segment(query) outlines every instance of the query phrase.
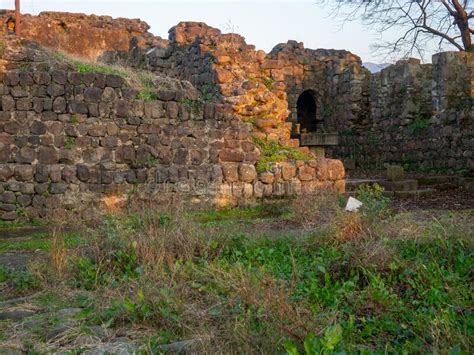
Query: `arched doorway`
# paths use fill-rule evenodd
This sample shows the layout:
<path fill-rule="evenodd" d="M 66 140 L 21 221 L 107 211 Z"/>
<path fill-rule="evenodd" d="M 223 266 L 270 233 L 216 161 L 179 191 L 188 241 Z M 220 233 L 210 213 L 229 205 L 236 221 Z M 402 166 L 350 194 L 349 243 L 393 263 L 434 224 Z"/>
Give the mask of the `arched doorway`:
<path fill-rule="evenodd" d="M 299 97 L 297 101 L 297 122 L 300 126 L 300 133 L 304 133 L 315 132 L 317 129 L 317 120 L 316 116 L 317 108 L 314 91 L 310 90 L 305 90 Z"/>
<path fill-rule="evenodd" d="M 15 27 L 16 25 L 15 20 L 14 18 L 10 16 L 7 20 L 6 23 L 7 33 L 10 34 L 14 34 L 15 32 Z"/>

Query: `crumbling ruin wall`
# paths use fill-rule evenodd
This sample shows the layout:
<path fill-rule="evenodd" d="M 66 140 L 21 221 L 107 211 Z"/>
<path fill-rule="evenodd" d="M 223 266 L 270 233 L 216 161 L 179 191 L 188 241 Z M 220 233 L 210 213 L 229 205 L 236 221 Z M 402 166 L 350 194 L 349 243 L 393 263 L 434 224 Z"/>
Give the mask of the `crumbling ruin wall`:
<path fill-rule="evenodd" d="M 54 12 L 43 12 L 36 16 L 22 14 L 22 37 L 33 40 L 46 47 L 59 51 L 63 51 L 71 54 L 90 59 L 95 59 L 108 52 L 128 53 L 132 48 L 133 43 L 141 48 L 159 44 L 162 40 L 148 32 L 149 27 L 147 23 L 137 19 L 130 19 L 122 18 L 114 19 L 109 16 L 88 15 L 76 13 Z M 15 16 L 14 11 L 0 10 L 1 27 L 0 32 L 1 36 L 10 36 L 14 34 L 7 26 L 7 22 Z"/>
<path fill-rule="evenodd" d="M 206 201 L 217 204 L 233 204 L 265 197 L 278 197 L 309 193 L 322 188 L 344 189 L 344 169 L 340 161 L 327 159 L 275 163 L 269 171 L 257 173 L 255 165 L 260 155 L 251 136 L 252 125 L 227 110 L 227 105 L 216 101 L 197 107 L 188 103 L 198 101 L 198 92 L 189 82 L 177 81 L 175 88 L 156 91 L 156 100 L 145 101 L 137 98 L 137 91 L 128 85 L 122 77 L 114 74 L 80 73 L 63 68 L 53 63 L 24 66 L 46 59 L 39 48 L 19 45 L 15 50 L 7 46 L 2 56 L 12 67 L 3 75 L 4 80 L 0 87 L 1 102 L 0 119 L 0 219 L 13 220 L 24 216 L 31 217 L 47 215 L 62 207 L 81 208 L 113 197 L 121 199 L 132 191 L 147 198 L 162 198 L 168 194 L 179 194 L 197 201 Z"/>
<path fill-rule="evenodd" d="M 198 22 L 183 22 L 169 30 L 169 41 L 149 34 L 147 25 L 139 20 L 113 19 L 109 17 L 58 13 L 44 13 L 39 16 L 24 16 L 25 35 L 49 47 L 112 63 L 118 62 L 188 81 L 200 90 L 202 99 L 217 98 L 223 104 L 222 110 L 250 124 L 252 137 L 276 140 L 285 146 L 298 147 L 300 142 L 295 134 L 297 118 L 296 102 L 301 94 L 310 89 L 315 98 L 318 129 L 321 133 L 340 133 L 340 144 L 327 150 L 329 156 L 341 158 L 354 158 L 360 167 L 380 167 L 385 163 L 399 163 L 415 169 L 472 169 L 472 54 L 444 53 L 434 57 L 433 65 L 422 65 L 415 60 L 402 61 L 373 75 L 363 68 L 359 57 L 346 51 L 305 49 L 303 45 L 294 41 L 278 45 L 268 54 L 246 43 L 243 37 L 236 34 L 222 34 L 219 30 Z M 202 102 L 207 116 L 212 116 L 213 106 Z M 5 12 L 2 18 L 5 22 L 12 12 Z"/>
<path fill-rule="evenodd" d="M 271 71 L 272 78 L 277 82 L 282 84 L 282 88 L 287 94 L 290 112 L 290 122 L 297 123 L 297 102 L 300 95 L 308 89 L 313 92 L 316 103 L 316 117 L 319 122 L 318 128 L 323 132 L 329 133 L 338 132 L 352 125 L 359 120 L 360 114 L 364 110 L 361 98 L 363 84 L 365 73 L 360 58 L 350 52 L 342 50 L 310 49 L 304 48 L 303 43 L 288 40 L 288 43 L 278 45 L 268 54 L 275 66 Z"/>
<path fill-rule="evenodd" d="M 433 64 L 422 65 L 417 59 L 402 61 L 370 76 L 369 91 L 366 95 L 369 101 L 369 109 L 366 114 L 366 122 L 362 125 L 356 125 L 345 131 L 340 131 L 340 145 L 332 150 L 333 156 L 355 160 L 358 166 L 366 168 L 380 168 L 386 163 L 394 163 L 401 164 L 410 169 L 423 170 L 456 170 L 465 171 L 474 170 L 474 162 L 473 158 L 474 144 L 473 75 L 474 53 L 446 52 L 433 55 Z"/>

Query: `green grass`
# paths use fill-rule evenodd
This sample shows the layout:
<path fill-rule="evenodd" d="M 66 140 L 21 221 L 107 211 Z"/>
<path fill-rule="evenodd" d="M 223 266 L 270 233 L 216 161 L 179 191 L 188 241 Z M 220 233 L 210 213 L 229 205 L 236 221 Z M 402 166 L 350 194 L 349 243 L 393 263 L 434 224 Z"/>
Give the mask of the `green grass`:
<path fill-rule="evenodd" d="M 303 152 L 297 148 L 289 147 L 285 146 L 274 140 L 254 139 L 254 141 L 259 149 L 260 149 L 261 155 L 260 159 L 257 163 L 256 168 L 258 172 L 270 171 L 272 163 L 279 162 L 294 160 L 311 160 L 315 157 L 308 153 Z"/>
<path fill-rule="evenodd" d="M 43 270 L 42 286 L 35 283 L 32 274 L 16 275 L 4 273 L 4 278 L 24 289 L 42 287 L 44 293 L 36 304 L 52 312 L 67 305 L 84 308 L 76 318 L 78 333 L 97 323 L 116 331 L 130 329 L 137 344 L 150 351 L 166 342 L 203 337 L 203 354 L 225 348 L 229 352 L 252 353 L 326 354 L 347 353 L 379 354 L 392 353 L 469 353 L 474 345 L 474 287 L 472 281 L 474 266 L 474 237 L 472 229 L 472 210 L 457 212 L 418 212 L 395 213 L 390 211 L 379 190 L 364 188 L 358 194 L 369 205 L 359 214 L 347 214 L 337 205 L 329 227 L 306 230 L 305 234 L 295 238 L 281 233 L 266 237 L 228 227 L 233 222 L 258 223 L 283 219 L 290 221 L 296 208 L 293 203 L 195 212 L 173 208 L 166 212 L 153 209 L 140 209 L 99 218 L 92 228 L 70 237 L 68 244 L 82 247 L 68 249 L 68 270 L 60 277 L 51 271 Z M 338 237 L 353 220 L 362 226 L 343 240 Z M 308 213 L 325 206 L 314 206 L 303 200 Z M 30 334 L 29 341 L 44 341 Z M 15 327 L 9 325 L 4 332 L 14 331 Z M 55 294 L 48 292 L 54 285 Z"/>
<path fill-rule="evenodd" d="M 77 71 L 80 73 L 94 73 L 111 74 L 118 75 L 122 77 L 127 78 L 128 76 L 127 72 L 114 67 L 98 64 L 85 62 L 74 60 L 72 63 Z"/>
<path fill-rule="evenodd" d="M 472 306 L 472 284 L 469 280 L 474 265 L 473 252 L 457 238 L 437 238 L 395 243 L 397 258 L 389 264 L 389 269 L 382 271 L 370 266 L 360 267 L 352 261 L 354 257 L 348 250 L 330 245 L 306 244 L 296 240 L 261 241 L 257 243 L 248 238 L 239 238 L 226 248 L 220 261 L 229 267 L 242 266 L 256 275 L 263 272 L 271 275 L 289 288 L 292 300 L 297 303 L 301 300 L 307 301 L 313 315 L 323 323 L 336 324 L 341 327 L 343 336 L 337 344 L 338 351 L 359 351 L 364 348 L 363 344 L 374 350 L 394 352 L 402 351 L 415 352 L 431 346 L 436 342 L 441 349 L 466 348 L 474 330 L 474 316 Z M 427 328 L 427 324 L 436 324 L 444 333 L 433 333 Z M 450 339 L 443 338 L 449 334 Z"/>
<path fill-rule="evenodd" d="M 155 85 L 153 76 L 145 74 L 141 74 L 139 78 L 142 88 L 137 94 L 137 99 L 143 100 L 146 101 L 150 101 L 157 100 L 156 86 Z"/>
<path fill-rule="evenodd" d="M 50 251 L 52 243 L 50 235 L 47 233 L 39 233 L 32 235 L 30 235 L 26 238 L 0 239 L 0 253 L 16 250 L 28 250 L 33 251 L 37 250 Z M 67 247 L 73 247 L 78 246 L 84 243 L 83 236 L 76 232 L 70 232 L 63 235 L 64 240 Z"/>
<path fill-rule="evenodd" d="M 13 229 L 20 228 L 33 227 L 46 226 L 45 222 L 38 219 L 32 219 L 34 220 L 26 221 L 15 221 L 11 222 L 5 221 L 0 220 L 0 230 L 3 229 Z"/>
<path fill-rule="evenodd" d="M 199 223 L 207 224 L 227 222 L 256 221 L 254 220 L 276 217 L 281 217 L 287 214 L 289 211 L 282 206 L 276 205 L 261 205 L 259 206 L 251 207 L 231 208 L 219 210 L 210 210 L 210 211 L 194 213 L 193 215 Z"/>

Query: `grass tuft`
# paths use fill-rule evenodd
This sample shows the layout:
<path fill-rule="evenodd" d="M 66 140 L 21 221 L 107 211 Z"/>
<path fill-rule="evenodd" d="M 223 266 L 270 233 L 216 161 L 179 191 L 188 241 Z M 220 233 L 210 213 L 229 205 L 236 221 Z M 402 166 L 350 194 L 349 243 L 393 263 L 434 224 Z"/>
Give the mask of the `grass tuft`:
<path fill-rule="evenodd" d="M 270 140 L 255 138 L 254 141 L 259 149 L 261 153 L 260 159 L 257 163 L 256 168 L 258 172 L 262 172 L 271 170 L 271 164 L 277 162 L 281 162 L 293 160 L 310 160 L 314 159 L 314 156 L 308 153 L 303 152 L 297 148 L 289 147 L 285 146 L 274 140 Z"/>

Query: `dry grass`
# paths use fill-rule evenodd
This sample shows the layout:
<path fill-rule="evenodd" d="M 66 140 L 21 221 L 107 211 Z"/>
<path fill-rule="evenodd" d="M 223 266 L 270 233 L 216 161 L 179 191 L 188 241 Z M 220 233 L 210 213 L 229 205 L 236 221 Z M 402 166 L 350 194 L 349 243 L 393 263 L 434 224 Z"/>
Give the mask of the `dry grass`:
<path fill-rule="evenodd" d="M 66 248 L 58 236 L 52 246 L 50 264 L 36 269 L 45 290 L 53 286 L 63 297 L 74 301 L 78 294 L 90 300 L 87 306 L 92 312 L 81 324 L 105 324 L 112 334 L 126 333 L 128 337 L 142 344 L 149 339 L 159 339 L 159 344 L 177 340 L 192 340 L 192 353 L 213 353 L 224 348 L 226 353 L 273 353 L 282 351 L 284 342 L 289 339 L 301 345 L 309 333 L 322 337 L 329 326 L 347 322 L 347 313 L 362 318 L 380 319 L 392 311 L 391 296 L 398 289 L 371 282 L 371 277 L 376 274 L 382 277 L 413 261 L 400 262 L 400 241 L 421 243 L 444 236 L 448 239 L 461 233 L 466 240 L 473 237 L 472 215 L 438 216 L 431 214 L 384 214 L 383 218 L 366 218 L 363 213 L 345 213 L 339 203 L 339 197 L 328 192 L 293 201 L 294 213 L 289 216 L 306 229 L 306 235 L 283 241 L 282 237 L 269 239 L 255 237 L 245 243 L 236 238 L 240 233 L 224 220 L 222 224 L 202 223 L 179 200 L 158 204 L 131 199 L 119 212 L 102 216 L 82 227 L 89 243 L 81 247 Z M 74 340 L 81 332 L 76 328 L 47 343 L 45 349 L 75 349 Z M 460 338 L 460 331 L 440 316 L 429 331 L 435 335 L 444 329 L 451 334 L 453 343 Z M 156 353 L 156 349 L 150 345 L 141 349 L 146 353 Z M 161 338 L 163 332 L 171 335 L 170 341 Z M 403 297 L 403 289 L 397 297 Z"/>
<path fill-rule="evenodd" d="M 321 190 L 309 195 L 301 196 L 293 200 L 292 207 L 294 212 L 293 221 L 300 223 L 303 228 L 308 230 L 317 229 L 323 230 L 328 228 L 332 225 L 334 221 L 343 211 L 339 205 L 339 197 L 335 192 L 328 190 Z"/>
<path fill-rule="evenodd" d="M 160 90 L 173 90 L 192 89 L 192 85 L 188 82 L 179 80 L 163 75 L 140 69 L 133 68 L 128 65 L 112 64 L 105 64 L 85 58 L 76 56 L 63 52 L 51 52 L 50 57 L 55 61 L 67 66 L 70 70 L 74 70 L 83 73 L 96 73 L 113 74 L 121 76 L 126 80 L 127 84 L 138 91 L 141 99 L 148 100 L 156 99 L 155 93 Z"/>
<path fill-rule="evenodd" d="M 59 277 L 62 277 L 67 267 L 67 251 L 64 240 L 61 234 L 61 228 L 53 228 L 52 233 L 52 243 L 50 255 L 51 255 L 51 263 L 52 267 Z"/>

